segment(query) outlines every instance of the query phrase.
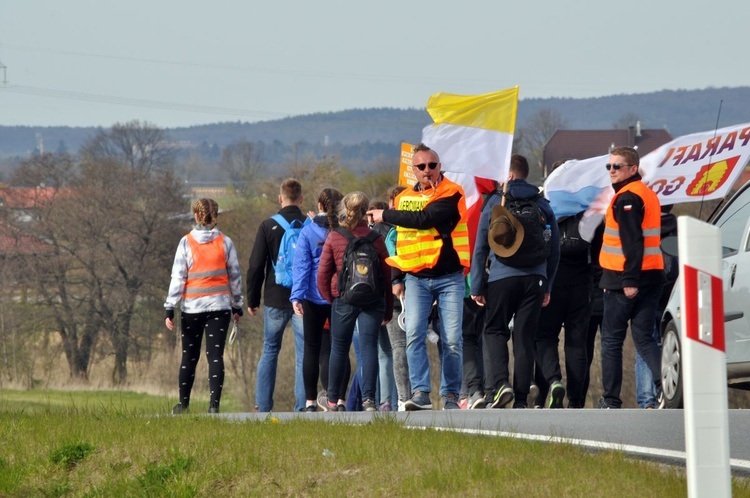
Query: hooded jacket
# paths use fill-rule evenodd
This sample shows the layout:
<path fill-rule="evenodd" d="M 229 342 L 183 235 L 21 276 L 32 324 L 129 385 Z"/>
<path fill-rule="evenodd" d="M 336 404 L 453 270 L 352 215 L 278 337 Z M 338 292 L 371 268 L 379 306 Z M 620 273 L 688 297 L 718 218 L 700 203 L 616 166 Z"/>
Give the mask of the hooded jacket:
<path fill-rule="evenodd" d="M 193 265 L 193 254 L 189 244 L 187 235 L 183 237 L 178 245 L 171 273 L 171 280 L 167 298 L 164 304 L 165 310 L 173 310 L 181 300 L 181 309 L 182 313 L 198 313 L 210 311 L 229 310 L 243 307 L 243 301 L 241 275 L 241 270 L 234 245 L 230 238 L 223 234 L 216 228 L 211 229 L 201 226 L 197 226 L 189 233 L 198 244 L 198 247 L 209 243 L 223 235 L 223 244 L 226 261 L 226 267 L 229 280 L 229 293 L 212 294 L 195 297 L 183 297 L 189 272 Z"/>
<path fill-rule="evenodd" d="M 546 261 L 536 266 L 522 268 L 506 265 L 499 260 L 489 247 L 488 237 L 492 208 L 502 202 L 502 195 L 493 195 L 486 202 L 479 220 L 470 275 L 471 287 L 471 294 L 486 296 L 486 283 L 506 278 L 518 276 L 537 275 L 545 277 L 545 294 L 550 292 L 554 281 L 559 260 L 559 231 L 555 216 L 547 199 L 539 197 L 536 202 L 549 222 L 551 231 L 550 248 L 550 253 Z M 508 182 L 508 194 L 514 198 L 525 199 L 531 199 L 539 194 L 539 188 L 525 181 L 516 179 Z M 488 259 L 490 263 L 488 278 L 484 278 Z"/>
<path fill-rule="evenodd" d="M 290 302 L 306 300 L 318 305 L 325 305 L 330 303 L 319 293 L 317 282 L 317 274 L 324 243 L 329 232 L 329 224 L 326 214 L 319 214 L 306 226 L 301 230 L 294 253 L 293 270 L 293 285 L 290 297 Z"/>

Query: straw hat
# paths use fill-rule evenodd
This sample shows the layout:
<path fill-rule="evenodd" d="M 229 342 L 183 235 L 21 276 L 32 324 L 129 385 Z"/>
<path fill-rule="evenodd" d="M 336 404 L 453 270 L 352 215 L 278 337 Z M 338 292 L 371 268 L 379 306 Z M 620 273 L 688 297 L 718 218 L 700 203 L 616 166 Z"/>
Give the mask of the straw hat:
<path fill-rule="evenodd" d="M 495 254 L 501 257 L 509 257 L 516 253 L 523 240 L 524 234 L 523 225 L 503 206 L 499 204 L 492 207 L 492 213 L 488 236 L 488 241 L 491 248 Z"/>

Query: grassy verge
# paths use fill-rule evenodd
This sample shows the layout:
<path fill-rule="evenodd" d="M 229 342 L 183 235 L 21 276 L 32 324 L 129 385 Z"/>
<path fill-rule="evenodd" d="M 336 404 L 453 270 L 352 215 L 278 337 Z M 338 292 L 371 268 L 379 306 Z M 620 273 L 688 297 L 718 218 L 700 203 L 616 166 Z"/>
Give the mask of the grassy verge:
<path fill-rule="evenodd" d="M 0 496 L 380 496 L 426 496 L 449 495 L 472 496 L 686 496 L 685 474 L 678 468 L 634 460 L 616 452 L 591 453 L 573 446 L 455 434 L 446 432 L 409 430 L 386 417 L 378 417 L 370 424 L 351 426 L 299 419 L 279 424 L 270 418 L 263 422 L 233 422 L 201 415 L 161 416 L 171 404 L 164 398 L 121 392 L 77 392 L 71 393 L 0 391 Z M 734 496 L 750 496 L 748 481 L 734 479 Z"/>

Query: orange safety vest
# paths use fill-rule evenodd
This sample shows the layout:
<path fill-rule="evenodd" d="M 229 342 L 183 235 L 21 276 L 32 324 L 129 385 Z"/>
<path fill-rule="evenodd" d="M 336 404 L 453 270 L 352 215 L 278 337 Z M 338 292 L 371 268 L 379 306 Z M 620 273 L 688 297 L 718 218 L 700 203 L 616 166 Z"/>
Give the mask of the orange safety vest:
<path fill-rule="evenodd" d="M 192 235 L 188 233 L 187 240 L 191 251 L 193 263 L 189 270 L 183 294 L 183 299 L 230 293 L 229 284 L 229 277 L 226 266 L 226 256 L 223 241 L 223 235 L 220 235 L 210 242 L 203 244 L 199 244 Z"/>
<path fill-rule="evenodd" d="M 443 244 L 443 238 L 436 228 L 419 229 L 396 226 L 396 255 L 387 258 L 386 262 L 391 266 L 396 267 L 405 272 L 418 272 L 424 269 L 432 268 L 437 264 Z M 461 186 L 444 177 L 434 190 L 417 192 L 412 189 L 405 190 L 394 199 L 394 204 L 399 211 L 420 211 L 432 202 L 453 196 L 457 193 L 461 193 L 461 198 L 458 203 L 460 219 L 450 235 L 456 252 L 463 267 L 470 268 L 470 252 L 465 195 Z"/>
<path fill-rule="evenodd" d="M 625 192 L 632 192 L 642 199 L 645 209 L 642 227 L 644 249 L 641 270 L 659 270 L 664 268 L 663 257 L 660 248 L 661 217 L 660 204 L 657 195 L 641 181 L 633 181 L 622 188 L 612 200 L 606 212 L 604 236 L 599 261 L 602 268 L 617 271 L 624 271 L 625 259 L 619 232 L 619 225 L 615 219 L 613 209 L 617 196 Z"/>

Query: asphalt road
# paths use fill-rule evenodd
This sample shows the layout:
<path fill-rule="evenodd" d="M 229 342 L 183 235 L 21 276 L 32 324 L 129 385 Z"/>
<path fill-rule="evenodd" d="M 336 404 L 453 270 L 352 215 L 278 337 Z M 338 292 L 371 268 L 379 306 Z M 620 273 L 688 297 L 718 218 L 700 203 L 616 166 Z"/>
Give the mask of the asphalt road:
<path fill-rule="evenodd" d="M 492 437 L 510 437 L 576 444 L 593 449 L 614 449 L 645 458 L 681 465 L 685 465 L 684 415 L 683 410 L 646 410 L 634 409 L 612 410 L 585 409 L 581 410 L 515 410 L 509 409 L 486 410 L 426 411 L 378 413 L 350 412 L 338 413 L 274 413 L 269 416 L 278 417 L 280 422 L 298 417 L 354 423 L 365 423 L 379 416 L 392 417 L 415 429 L 430 428 L 441 430 L 450 430 Z M 750 410 L 729 410 L 730 463 L 733 475 L 750 475 Z M 239 413 L 219 415 L 234 420 L 265 420 L 269 413 Z"/>

